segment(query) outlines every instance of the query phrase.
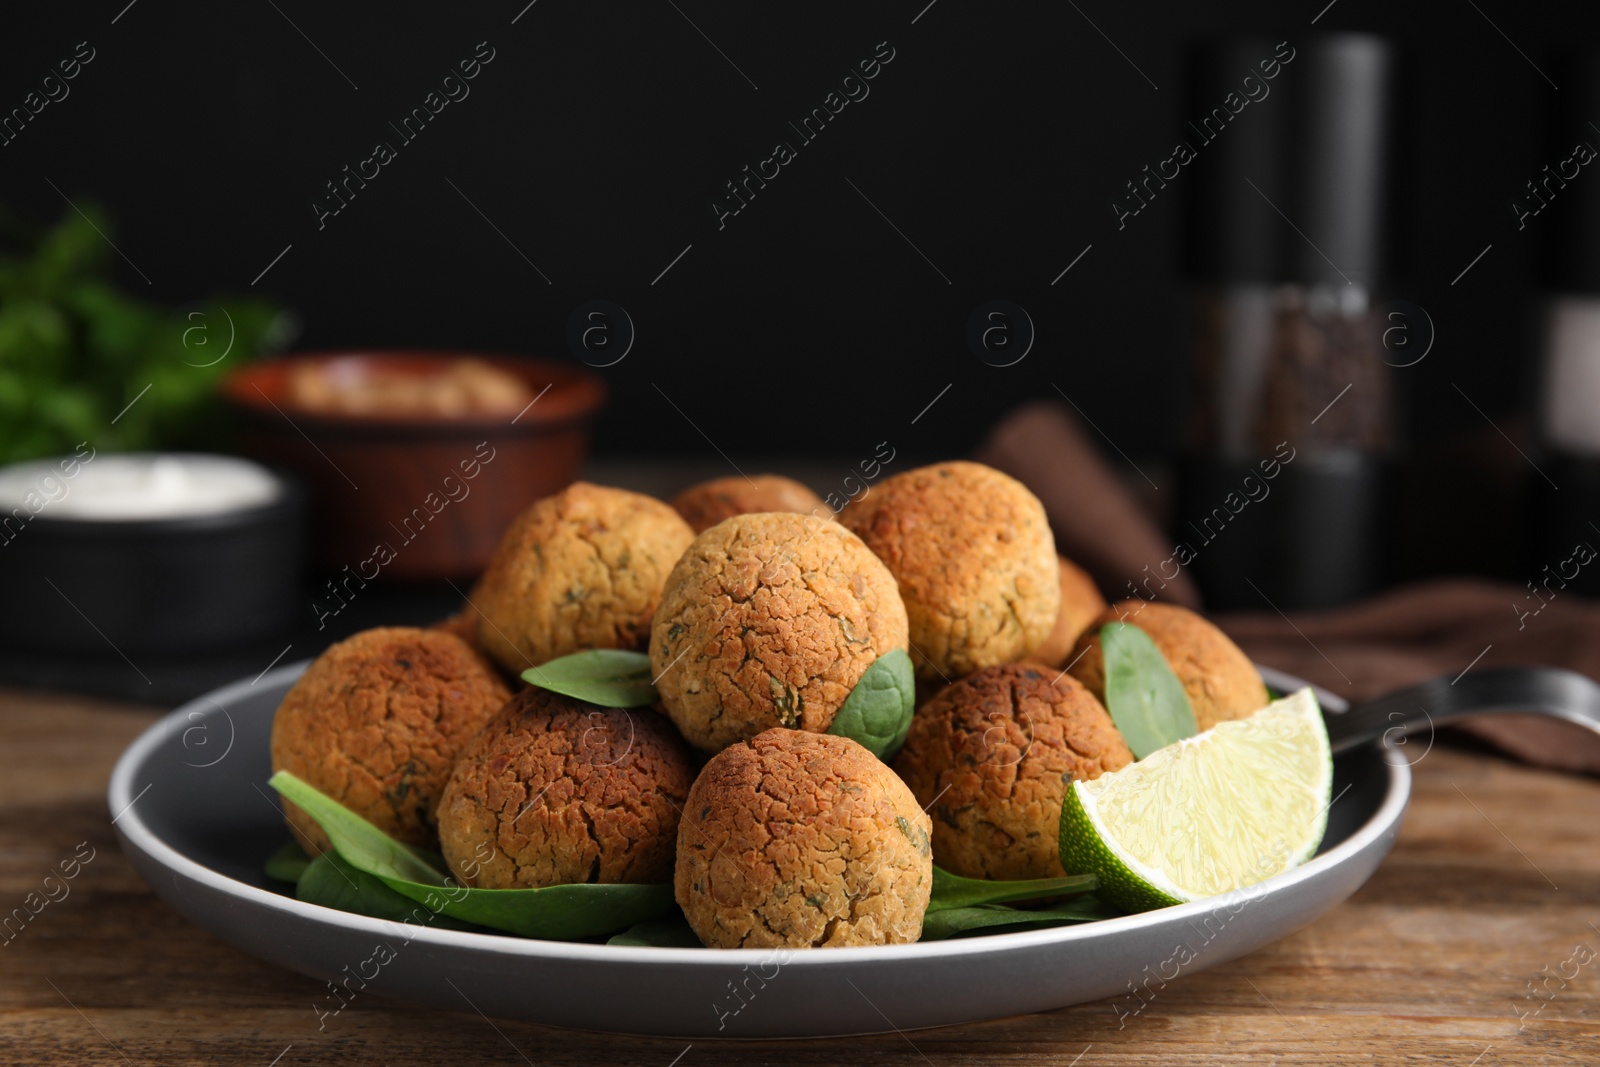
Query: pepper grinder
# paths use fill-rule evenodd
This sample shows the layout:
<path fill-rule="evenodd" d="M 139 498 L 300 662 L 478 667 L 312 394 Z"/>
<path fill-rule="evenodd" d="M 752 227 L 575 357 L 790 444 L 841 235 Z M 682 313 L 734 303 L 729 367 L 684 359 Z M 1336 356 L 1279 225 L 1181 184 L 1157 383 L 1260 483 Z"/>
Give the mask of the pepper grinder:
<path fill-rule="evenodd" d="M 1535 614 L 1563 592 L 1600 595 L 1600 563 L 1594 560 L 1600 545 L 1600 173 L 1600 133 L 1590 122 L 1600 114 L 1600 51 L 1570 54 L 1556 67 L 1561 91 L 1547 134 L 1539 174 L 1509 206 L 1520 226 L 1536 232 L 1540 248 L 1540 282 L 1544 294 L 1536 317 L 1539 352 L 1534 422 L 1539 441 L 1539 474 L 1530 474 L 1532 505 L 1526 530 L 1528 592 L 1514 610 Z"/>
<path fill-rule="evenodd" d="M 1375 588 L 1383 578 L 1379 549 L 1388 510 L 1384 503 L 1398 436 L 1385 330 L 1392 327 L 1379 295 L 1391 276 L 1390 228 L 1396 62 L 1391 44 L 1371 35 L 1340 34 L 1297 42 L 1249 40 L 1197 48 L 1190 56 L 1186 111 L 1202 118 L 1182 128 L 1210 133 L 1218 118 L 1248 97 L 1220 134 L 1198 144 L 1186 192 L 1182 266 L 1192 294 L 1190 363 L 1192 384 L 1173 533 L 1177 560 L 1192 570 L 1211 609 L 1320 608 L 1351 600 Z"/>

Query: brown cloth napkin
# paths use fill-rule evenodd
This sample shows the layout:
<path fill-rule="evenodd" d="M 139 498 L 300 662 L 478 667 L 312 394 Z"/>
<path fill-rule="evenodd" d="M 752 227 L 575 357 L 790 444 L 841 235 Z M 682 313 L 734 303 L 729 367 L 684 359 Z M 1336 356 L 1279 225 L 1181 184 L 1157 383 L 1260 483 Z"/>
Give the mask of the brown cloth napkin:
<path fill-rule="evenodd" d="M 1272 612 L 1228 614 L 1214 619 L 1255 662 L 1290 672 L 1355 702 L 1434 677 L 1495 666 L 1560 665 L 1600 680 L 1600 605 L 1571 593 L 1546 590 L 1542 599 L 1508 583 L 1462 578 L 1415 583 L 1340 609 L 1280 615 Z M 1000 422 L 978 452 L 977 459 L 1010 473 L 1029 486 L 1044 503 L 1061 552 L 1089 571 L 1109 600 L 1128 597 L 1128 583 L 1171 552 L 1165 536 L 1104 460 L 1074 414 L 1062 405 L 1043 401 L 1017 410 Z M 1564 770 L 1600 773 L 1600 736 L 1559 720 L 1502 715 L 1473 718 L 1462 727 L 1526 761 Z M 1199 592 L 1185 574 L 1162 590 L 1162 598 L 1198 608 Z"/>
<path fill-rule="evenodd" d="M 1442 675 L 1452 677 L 1485 667 L 1543 665 L 1564 667 L 1600 679 L 1600 604 L 1573 594 L 1557 592 L 1537 613 L 1519 618 L 1519 612 L 1530 610 L 1527 591 L 1508 583 L 1469 579 L 1443 579 L 1412 584 L 1335 611 L 1291 613 L 1292 625 L 1276 613 L 1234 613 L 1214 620 L 1257 662 L 1282 669 L 1355 701 Z M 1600 773 L 1600 736 L 1561 720 L 1489 714 L 1469 720 L 1462 727 L 1526 761 L 1566 770 Z"/>

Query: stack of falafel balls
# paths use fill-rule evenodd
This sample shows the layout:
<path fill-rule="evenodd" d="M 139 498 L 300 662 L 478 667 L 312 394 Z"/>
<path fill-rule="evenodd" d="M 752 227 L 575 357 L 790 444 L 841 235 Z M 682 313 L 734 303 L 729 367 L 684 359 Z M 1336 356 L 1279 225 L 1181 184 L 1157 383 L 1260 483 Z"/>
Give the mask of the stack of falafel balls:
<path fill-rule="evenodd" d="M 579 482 L 533 505 L 512 523 L 462 613 L 430 629 L 385 628 L 362 632 L 326 650 L 287 694 L 274 720 L 271 759 L 401 841 L 439 850 L 460 883 L 480 888 L 533 888 L 569 883 L 670 883 L 692 930 L 707 947 L 817 947 L 915 942 L 920 936 L 936 863 L 954 874 L 987 880 L 1061 877 L 1058 823 L 1069 784 L 1126 766 L 1134 758 L 1105 708 L 1099 627 L 1122 619 L 1146 631 L 1185 687 L 1201 730 L 1262 708 L 1266 690 L 1249 660 L 1215 627 L 1186 609 L 1135 599 L 1108 606 L 1087 575 L 1057 553 L 1041 502 L 1018 481 L 977 463 L 955 461 L 887 478 L 837 515 L 801 484 L 772 475 L 723 479 L 688 489 L 669 505 L 638 493 Z M 589 649 L 648 650 L 659 701 L 653 708 L 610 709 L 530 685 L 513 694 L 505 680 L 558 657 Z M 847 696 L 879 657 L 899 648 L 914 661 L 919 704 L 892 768 L 852 739 L 826 732 Z M 286 821 L 312 855 L 330 846 L 312 818 L 285 801 Z"/>

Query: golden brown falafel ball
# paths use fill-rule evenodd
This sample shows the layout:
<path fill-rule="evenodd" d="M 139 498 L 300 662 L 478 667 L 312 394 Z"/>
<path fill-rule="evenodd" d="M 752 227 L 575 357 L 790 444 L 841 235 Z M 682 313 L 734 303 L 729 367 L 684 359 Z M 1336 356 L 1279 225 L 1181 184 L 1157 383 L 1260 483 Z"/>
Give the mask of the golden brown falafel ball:
<path fill-rule="evenodd" d="M 671 879 L 678 821 L 695 772 L 687 748 L 671 727 L 651 711 L 605 708 L 532 687 L 519 694 L 486 724 L 456 764 L 438 808 L 440 848 L 453 873 L 465 884 L 481 888 L 533 888 L 572 883 L 664 883 Z"/>
<path fill-rule="evenodd" d="M 773 728 L 721 752 L 709 761 L 691 788 L 678 838 L 675 896 L 696 935 L 709 947 L 828 947 L 914 942 L 919 938 L 932 886 L 930 823 L 905 784 L 865 748 L 848 738 Z"/>
<path fill-rule="evenodd" d="M 933 818 L 933 848 L 938 864 L 953 873 L 967 877 L 1002 880 L 1058 877 L 1064 874 L 1059 857 L 1059 822 L 1063 799 L 1073 780 L 1090 780 L 1131 763 L 1133 756 L 1107 712 L 1086 688 L 1071 677 L 1024 663 L 986 668 L 948 687 L 915 714 L 906 743 L 893 766 Z"/>
<path fill-rule="evenodd" d="M 1183 686 L 1189 698 L 1199 730 L 1204 731 L 1224 721 L 1244 718 L 1270 702 L 1265 686 L 1251 661 L 1224 633 L 1197 613 L 1175 605 L 1132 599 L 1112 604 L 1079 636 L 1072 655 L 1077 659 L 1070 672 L 1103 702 L 1105 697 L 1104 663 L 1098 633 L 1103 626 L 1112 622 L 1127 622 L 1146 632 Z"/>
<path fill-rule="evenodd" d="M 892 575 L 856 536 L 835 522 L 792 513 L 760 513 L 733 517 L 702 533 L 686 551 L 668 579 L 651 633 L 650 655 L 659 695 L 670 717 L 690 743 L 712 752 L 776 726 L 821 732 L 828 729 L 841 705 L 871 665 L 890 649 L 906 649 L 907 617 Z"/>
<path fill-rule="evenodd" d="M 479 645 L 513 673 L 577 651 L 600 648 L 638 649 L 644 645 L 666 576 L 695 535 L 681 517 L 665 504 L 642 494 L 579 482 L 536 503 L 515 519 L 502 538 L 480 583 L 482 592 L 476 600 L 480 612 Z"/>
<path fill-rule="evenodd" d="M 1061 604 L 1055 625 L 1043 643 L 1032 650 L 1026 657 L 1028 661 L 1059 668 L 1069 662 L 1078 636 L 1106 608 L 1107 603 L 1087 573 L 1063 556 L 1058 556 L 1060 576 Z"/>
<path fill-rule="evenodd" d="M 896 577 L 908 613 L 913 657 L 918 677 L 954 679 L 982 668 L 1019 659 L 1046 639 L 1057 619 L 1060 600 L 1060 581 L 1053 538 L 1041 502 L 1017 480 L 981 464 L 958 461 L 920 468 L 894 476 L 845 508 L 838 520 L 859 535 Z"/>
<path fill-rule="evenodd" d="M 436 836 L 434 810 L 458 755 L 485 721 L 509 699 L 510 692 L 490 665 L 459 638 L 443 631 L 408 628 L 381 628 L 361 632 L 325 650 L 286 694 L 274 717 L 271 736 L 272 768 L 291 772 L 403 843 L 432 846 Z M 285 816 L 297 839 L 314 854 L 331 847 L 320 826 L 298 807 L 284 800 Z"/>
<path fill-rule="evenodd" d="M 750 478 L 734 476 L 707 481 L 686 489 L 671 501 L 671 505 L 690 525 L 697 534 L 734 515 L 764 512 L 785 512 L 810 513 L 824 506 L 823 501 L 808 487 L 790 478 L 771 474 L 761 474 Z"/>

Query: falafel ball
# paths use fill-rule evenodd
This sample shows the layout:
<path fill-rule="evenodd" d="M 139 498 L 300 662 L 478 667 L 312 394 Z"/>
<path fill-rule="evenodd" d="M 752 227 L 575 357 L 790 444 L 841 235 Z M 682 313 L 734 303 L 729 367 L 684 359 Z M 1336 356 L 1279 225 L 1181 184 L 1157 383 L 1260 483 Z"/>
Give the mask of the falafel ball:
<path fill-rule="evenodd" d="M 1024 485 L 1003 473 L 975 462 L 956 461 L 915 469 L 890 478 L 845 508 L 838 520 L 860 536 L 896 577 L 908 613 L 913 657 L 918 677 L 954 679 L 986 667 L 1015 661 L 1042 643 L 1056 623 L 1060 602 L 1060 580 L 1054 543 L 1043 505 Z"/>
<path fill-rule="evenodd" d="M 697 534 L 734 515 L 763 512 L 784 512 L 811 513 L 825 504 L 810 488 L 790 478 L 771 474 L 760 474 L 753 477 L 731 476 L 701 483 L 684 490 L 670 504 L 690 525 Z"/>
<path fill-rule="evenodd" d="M 1075 780 L 1089 780 L 1132 763 L 1133 755 L 1102 704 L 1074 678 L 1026 663 L 989 667 L 951 685 L 915 714 L 905 745 L 893 766 L 920 802 L 931 810 L 933 852 L 940 866 L 960 876 L 1000 880 L 1058 877 L 1064 874 L 1059 855 L 1059 821 L 1065 792 Z"/>
<path fill-rule="evenodd" d="M 687 746 L 657 714 L 649 711 L 605 708 L 539 688 L 528 688 L 503 707 L 478 734 L 456 764 L 438 807 L 440 845 L 448 865 L 462 883 L 480 888 L 534 888 L 573 883 L 665 883 L 671 879 L 678 822 L 695 773 Z"/>
<path fill-rule="evenodd" d="M 930 822 L 904 783 L 869 751 L 849 738 L 774 728 L 724 750 L 708 762 L 691 789 L 677 843 L 675 898 L 703 944 L 713 948 L 828 947 L 915 942 L 919 937 L 933 882 Z"/>
<path fill-rule="evenodd" d="M 1060 578 L 1061 604 L 1055 625 L 1045 640 L 1025 657 L 1028 661 L 1059 668 L 1069 662 L 1077 638 L 1108 605 L 1088 574 L 1064 556 L 1058 556 Z"/>
<path fill-rule="evenodd" d="M 665 503 L 631 491 L 578 482 L 534 504 L 511 522 L 480 581 L 478 643 L 506 669 L 515 673 L 569 653 L 599 648 L 638 649 L 644 646 L 666 576 L 695 535 L 682 518 Z"/>
<path fill-rule="evenodd" d="M 510 698 L 510 692 L 490 664 L 458 637 L 444 631 L 397 627 L 366 630 L 330 647 L 315 660 L 285 696 L 274 717 L 271 734 L 272 768 L 291 772 L 401 842 L 431 847 L 436 838 L 435 807 L 458 756 L 486 720 Z M 285 799 L 284 814 L 295 836 L 313 855 L 327 850 L 331 843 L 314 819 Z"/>
<path fill-rule="evenodd" d="M 649 641 L 651 661 L 661 702 L 688 742 L 711 753 L 776 726 L 825 732 L 854 687 L 882 654 L 907 647 L 907 618 L 893 576 L 854 534 L 832 521 L 795 513 L 758 513 L 731 517 L 699 535 L 670 574 Z"/>
<path fill-rule="evenodd" d="M 1104 663 L 1098 634 L 1103 626 L 1113 622 L 1127 622 L 1146 632 L 1185 689 L 1201 732 L 1222 722 L 1246 717 L 1270 702 L 1264 683 L 1252 662 L 1221 630 L 1195 612 L 1175 605 L 1132 599 L 1110 605 L 1079 637 L 1072 655 L 1077 658 L 1070 672 L 1101 700 L 1105 699 Z"/>

